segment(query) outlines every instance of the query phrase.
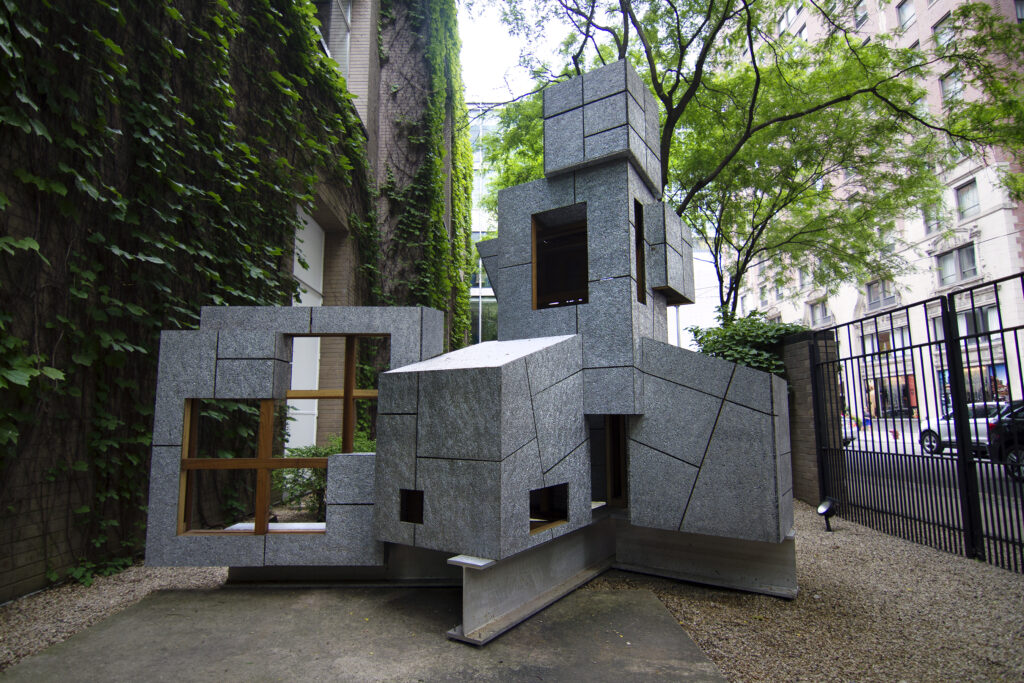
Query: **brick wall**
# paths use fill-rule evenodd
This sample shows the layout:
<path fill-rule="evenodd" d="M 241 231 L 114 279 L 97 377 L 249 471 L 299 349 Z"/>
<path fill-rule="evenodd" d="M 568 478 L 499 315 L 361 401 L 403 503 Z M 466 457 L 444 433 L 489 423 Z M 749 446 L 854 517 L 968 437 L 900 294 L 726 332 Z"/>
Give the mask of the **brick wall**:
<path fill-rule="evenodd" d="M 815 430 L 815 408 L 812 389 L 812 343 L 810 334 L 805 333 L 788 338 L 783 344 L 783 358 L 789 382 L 789 408 L 794 497 L 812 505 L 817 505 L 823 497 L 819 482 L 818 459 L 818 445 Z M 835 360 L 837 356 L 837 347 L 834 341 L 818 340 L 819 361 Z M 838 414 L 827 421 L 835 432 L 838 425 Z"/>

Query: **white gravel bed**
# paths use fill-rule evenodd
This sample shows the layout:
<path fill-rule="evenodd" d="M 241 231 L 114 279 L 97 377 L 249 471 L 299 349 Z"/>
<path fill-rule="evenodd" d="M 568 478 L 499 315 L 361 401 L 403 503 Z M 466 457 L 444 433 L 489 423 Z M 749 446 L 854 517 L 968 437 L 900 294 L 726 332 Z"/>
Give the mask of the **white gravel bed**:
<path fill-rule="evenodd" d="M 797 566 L 800 595 L 792 601 L 618 572 L 609 573 L 589 583 L 585 590 L 651 590 L 666 605 L 686 631 L 731 681 L 857 681 L 1024 680 L 1024 576 L 897 539 L 833 517 L 834 534 L 825 533 L 822 521 L 807 504 L 796 503 Z M 227 579 L 224 568 L 145 568 L 137 565 L 115 576 L 97 578 L 91 587 L 70 584 L 34 594 L 0 607 L 0 670 L 119 611 L 158 589 L 216 589 Z"/>

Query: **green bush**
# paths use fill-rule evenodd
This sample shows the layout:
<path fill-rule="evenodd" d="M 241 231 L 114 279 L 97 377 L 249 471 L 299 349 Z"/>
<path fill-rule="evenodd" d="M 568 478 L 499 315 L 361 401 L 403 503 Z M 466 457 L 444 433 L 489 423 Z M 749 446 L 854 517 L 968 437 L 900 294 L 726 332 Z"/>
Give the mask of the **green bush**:
<path fill-rule="evenodd" d="M 746 316 L 723 321 L 718 327 L 704 328 L 693 326 L 687 328 L 694 338 L 701 352 L 716 357 L 749 367 L 785 377 L 785 368 L 780 355 L 782 338 L 808 329 L 799 324 L 769 322 L 763 313 L 755 310 Z"/>

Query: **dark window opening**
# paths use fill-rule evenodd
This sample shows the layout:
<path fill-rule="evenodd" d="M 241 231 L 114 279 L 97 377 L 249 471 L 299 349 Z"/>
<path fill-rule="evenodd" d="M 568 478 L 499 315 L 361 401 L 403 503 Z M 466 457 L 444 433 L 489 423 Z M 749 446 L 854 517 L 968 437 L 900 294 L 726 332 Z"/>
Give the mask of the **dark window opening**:
<path fill-rule="evenodd" d="M 533 308 L 539 309 L 588 303 L 588 272 L 586 204 L 577 204 L 572 206 L 533 215 Z"/>
<path fill-rule="evenodd" d="M 400 489 L 400 521 L 417 524 L 423 524 L 423 509 L 424 495 L 422 490 L 416 490 Z"/>
<path fill-rule="evenodd" d="M 635 230 L 636 273 L 637 295 L 637 301 L 642 304 L 646 304 L 645 251 L 644 232 L 643 206 L 638 200 L 634 200 Z"/>
<path fill-rule="evenodd" d="M 607 495 L 607 503 L 612 507 L 626 507 L 628 503 L 627 480 L 626 433 L 626 416 L 618 415 L 610 415 L 605 418 L 606 426 L 605 430 L 606 438 L 605 450 L 607 454 L 606 467 Z"/>
<path fill-rule="evenodd" d="M 561 484 L 530 491 L 530 534 L 538 533 L 547 529 L 566 523 L 568 519 L 568 483 Z"/>

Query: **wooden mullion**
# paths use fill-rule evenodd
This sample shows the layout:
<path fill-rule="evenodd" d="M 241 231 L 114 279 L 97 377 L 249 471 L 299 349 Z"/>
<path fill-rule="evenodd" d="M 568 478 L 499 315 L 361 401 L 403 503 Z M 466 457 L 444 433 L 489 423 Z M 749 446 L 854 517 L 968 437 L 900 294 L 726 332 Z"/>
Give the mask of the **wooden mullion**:
<path fill-rule="evenodd" d="M 286 392 L 286 398 L 291 399 L 345 399 L 347 395 L 344 389 L 319 389 L 315 390 L 290 390 Z M 352 393 L 353 398 L 357 400 L 376 400 L 378 397 L 378 391 L 374 389 L 355 389 Z"/>
<path fill-rule="evenodd" d="M 274 431 L 274 416 L 275 402 L 271 399 L 260 400 L 260 418 L 258 434 L 257 454 L 256 487 L 254 506 L 254 534 L 259 535 L 264 535 L 268 532 L 270 493 L 271 481 L 269 465 L 272 458 Z"/>
<path fill-rule="evenodd" d="M 193 459 L 197 456 L 198 440 L 199 405 L 198 399 L 186 399 L 184 403 L 182 457 L 183 462 L 189 459 Z M 191 525 L 192 488 L 189 484 L 189 476 L 183 465 L 179 474 L 179 492 L 177 522 L 177 531 L 179 535 L 185 533 Z"/>

